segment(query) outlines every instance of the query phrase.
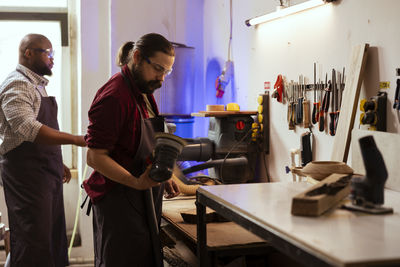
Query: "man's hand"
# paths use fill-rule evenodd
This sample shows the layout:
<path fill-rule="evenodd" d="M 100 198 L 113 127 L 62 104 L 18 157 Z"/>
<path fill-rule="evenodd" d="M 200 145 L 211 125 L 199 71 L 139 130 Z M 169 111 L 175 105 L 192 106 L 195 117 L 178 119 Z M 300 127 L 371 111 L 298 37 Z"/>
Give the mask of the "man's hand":
<path fill-rule="evenodd" d="M 70 179 L 71 179 L 71 175 L 70 170 L 67 166 L 63 164 L 64 169 L 63 182 L 64 183 L 69 183 Z"/>
<path fill-rule="evenodd" d="M 178 186 L 173 179 L 169 179 L 169 180 L 165 182 L 165 192 L 164 197 L 168 199 L 173 198 L 179 195 L 180 193 L 180 191 Z"/>
<path fill-rule="evenodd" d="M 149 177 L 149 173 L 150 171 L 151 165 L 149 165 L 146 170 L 139 178 L 139 179 L 134 178 L 135 184 L 134 188 L 140 190 L 144 190 L 160 185 L 160 183 L 153 180 Z"/>
<path fill-rule="evenodd" d="M 84 139 L 84 136 L 75 136 L 74 140 L 74 144 L 81 147 L 86 147 L 87 145 Z"/>

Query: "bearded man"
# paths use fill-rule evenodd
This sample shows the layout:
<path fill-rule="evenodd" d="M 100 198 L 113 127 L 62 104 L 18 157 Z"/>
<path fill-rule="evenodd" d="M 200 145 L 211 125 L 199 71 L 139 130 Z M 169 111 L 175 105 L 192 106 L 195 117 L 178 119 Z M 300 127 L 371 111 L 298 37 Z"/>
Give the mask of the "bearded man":
<path fill-rule="evenodd" d="M 121 72 L 116 74 L 104 85 L 98 91 L 89 111 L 89 125 L 87 134 L 85 138 L 89 148 L 87 154 L 87 164 L 95 170 L 84 183 L 84 187 L 93 205 L 93 221 L 95 266 L 99 267 L 150 266 L 162 266 L 162 261 L 155 259 L 160 259 L 161 249 L 160 244 L 151 238 L 150 225 L 148 214 L 151 210 L 145 200 L 145 190 L 152 190 L 154 206 L 158 224 L 160 220 L 162 198 L 165 189 L 167 198 L 176 197 L 180 191 L 172 179 L 160 184 L 149 178 L 148 158 L 152 151 L 154 144 L 152 137 L 155 131 L 164 131 L 155 127 L 160 120 L 156 103 L 152 94 L 156 89 L 160 88 L 165 77 L 171 72 L 175 57 L 174 49 L 171 43 L 161 35 L 154 33 L 143 35 L 136 43 L 128 42 L 121 46 L 116 63 L 121 67 Z"/>

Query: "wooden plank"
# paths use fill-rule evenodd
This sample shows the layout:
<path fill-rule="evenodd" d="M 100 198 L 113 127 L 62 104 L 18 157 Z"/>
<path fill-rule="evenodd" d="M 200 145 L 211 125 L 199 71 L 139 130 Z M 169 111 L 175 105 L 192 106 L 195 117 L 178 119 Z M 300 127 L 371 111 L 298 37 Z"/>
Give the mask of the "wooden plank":
<path fill-rule="evenodd" d="M 373 136 L 376 144 L 383 157 L 388 173 L 388 178 L 386 182 L 385 187 L 386 188 L 400 192 L 400 177 L 399 158 L 397 153 L 400 151 L 400 135 L 398 134 L 377 131 L 373 131 L 354 129 L 352 133 L 351 152 L 352 150 L 351 164 L 355 172 L 360 174 L 365 175 L 365 169 L 358 140 L 363 137 L 370 135 Z"/>
<path fill-rule="evenodd" d="M 260 238 L 236 224 L 232 222 L 219 222 L 217 223 L 207 223 L 207 247 L 210 249 L 220 249 L 224 247 L 233 247 L 242 245 L 266 243 L 266 241 Z M 195 208 L 195 199 L 191 198 L 186 199 L 163 201 L 163 206 L 162 217 L 165 219 L 176 227 L 189 238 L 194 242 L 197 242 L 197 235 L 196 224 L 192 224 L 184 222 L 180 212 L 187 212 Z M 208 207 L 206 211 L 212 211 Z"/>
<path fill-rule="evenodd" d="M 342 103 L 340 110 L 340 114 L 336 134 L 334 140 L 333 149 L 331 157 L 331 160 L 338 161 L 347 162 L 348 154 L 350 146 L 351 137 L 351 133 L 354 124 L 361 87 L 363 79 L 367 56 L 367 51 L 370 44 L 363 44 L 354 47 L 351 54 L 350 61 L 346 69 L 347 75 L 345 83 L 345 88 L 343 92 Z"/>
<path fill-rule="evenodd" d="M 293 215 L 306 216 L 318 216 L 322 214 L 329 209 L 333 207 L 350 193 L 350 178 L 348 174 L 333 174 L 313 186 L 305 191 L 293 197 L 292 202 L 291 212 Z"/>
<path fill-rule="evenodd" d="M 232 115 L 256 115 L 257 113 L 257 111 L 200 111 L 197 113 L 192 113 L 191 116 L 200 117 L 222 117 Z"/>

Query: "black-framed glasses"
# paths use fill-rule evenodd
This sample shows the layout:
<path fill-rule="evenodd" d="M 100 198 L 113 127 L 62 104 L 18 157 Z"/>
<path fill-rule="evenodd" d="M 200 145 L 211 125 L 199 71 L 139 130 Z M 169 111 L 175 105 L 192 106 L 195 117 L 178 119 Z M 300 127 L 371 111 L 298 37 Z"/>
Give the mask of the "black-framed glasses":
<path fill-rule="evenodd" d="M 147 63 L 151 65 L 155 71 L 166 76 L 167 76 L 171 73 L 173 69 L 172 68 L 170 69 L 166 69 L 162 66 L 156 63 L 149 61 L 151 60 L 147 57 L 144 57 L 144 59 L 145 59 Z"/>
<path fill-rule="evenodd" d="M 34 48 L 28 48 L 33 50 L 36 51 L 40 51 L 38 52 L 46 53 L 47 57 L 50 58 L 54 58 L 54 53 L 56 52 L 52 49 L 48 49 Z"/>

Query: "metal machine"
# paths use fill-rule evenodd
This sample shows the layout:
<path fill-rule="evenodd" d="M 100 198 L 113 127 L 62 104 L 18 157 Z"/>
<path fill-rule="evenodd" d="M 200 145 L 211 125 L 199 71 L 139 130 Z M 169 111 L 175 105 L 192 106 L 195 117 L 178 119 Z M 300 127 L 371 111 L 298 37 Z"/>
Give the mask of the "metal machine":
<path fill-rule="evenodd" d="M 228 115 L 224 116 L 210 117 L 208 134 L 208 138 L 185 139 L 188 144 L 183 149 L 178 159 L 184 161 L 198 161 L 202 163 L 183 170 L 184 175 L 185 174 L 213 167 L 214 170 L 212 174 L 217 179 L 226 184 L 237 183 L 243 183 L 254 179 L 257 153 L 256 152 L 256 145 L 251 139 L 252 125 L 255 121 L 249 114 L 236 114 L 234 115 Z"/>

